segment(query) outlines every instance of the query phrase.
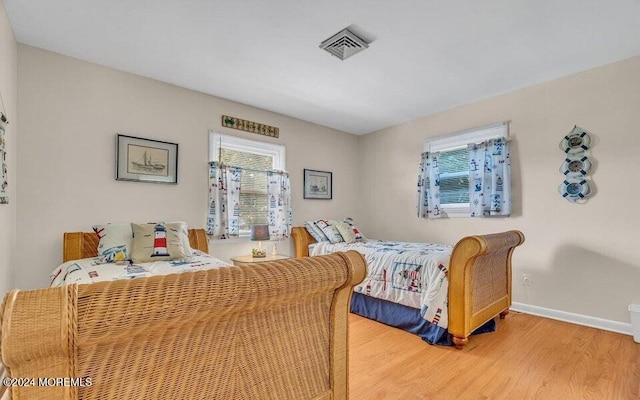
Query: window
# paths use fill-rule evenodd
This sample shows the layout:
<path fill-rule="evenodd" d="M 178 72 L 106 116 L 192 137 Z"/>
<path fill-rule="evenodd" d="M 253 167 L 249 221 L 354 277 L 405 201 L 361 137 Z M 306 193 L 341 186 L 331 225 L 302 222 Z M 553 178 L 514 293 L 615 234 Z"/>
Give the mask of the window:
<path fill-rule="evenodd" d="M 209 161 L 219 161 L 225 164 L 243 168 L 241 179 L 240 206 L 240 219 L 239 224 L 240 236 L 248 236 L 250 232 L 250 227 L 255 224 L 266 224 L 268 209 L 267 178 L 266 170 L 276 169 L 277 170 L 285 170 L 285 150 L 284 146 L 209 132 Z"/>
<path fill-rule="evenodd" d="M 432 153 L 439 152 L 440 192 L 440 206 L 443 214 L 450 216 L 469 216 L 470 211 L 469 202 L 469 158 L 468 143 L 479 143 L 486 140 L 498 137 L 508 137 L 508 123 L 500 123 L 429 139 L 424 141 L 424 150 Z"/>
<path fill-rule="evenodd" d="M 459 149 L 441 152 L 439 160 L 440 176 L 440 203 L 443 207 L 447 205 L 468 206 L 469 200 L 469 180 L 468 151 L 466 147 Z"/>

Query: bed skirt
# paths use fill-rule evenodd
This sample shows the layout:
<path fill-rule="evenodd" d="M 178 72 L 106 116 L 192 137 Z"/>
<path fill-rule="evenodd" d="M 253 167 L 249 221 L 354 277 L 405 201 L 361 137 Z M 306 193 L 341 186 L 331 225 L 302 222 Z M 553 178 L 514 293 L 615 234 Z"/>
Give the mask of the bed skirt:
<path fill-rule="evenodd" d="M 453 345 L 447 330 L 430 323 L 422 318 L 419 310 L 410 307 L 365 295 L 360 293 L 354 292 L 352 296 L 350 311 L 355 314 L 398 328 L 417 335 L 430 344 L 447 345 Z M 472 335 L 495 331 L 496 327 L 495 319 L 491 319 L 486 323 L 472 333 Z"/>

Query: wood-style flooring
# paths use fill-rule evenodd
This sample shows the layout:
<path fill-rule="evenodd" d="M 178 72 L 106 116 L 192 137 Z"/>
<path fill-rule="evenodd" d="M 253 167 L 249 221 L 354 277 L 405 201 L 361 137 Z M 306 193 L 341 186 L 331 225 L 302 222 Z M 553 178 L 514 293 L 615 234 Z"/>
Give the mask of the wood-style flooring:
<path fill-rule="evenodd" d="M 640 400 L 640 346 L 629 336 L 543 318 L 511 312 L 504 320 L 499 320 L 496 332 L 473 336 L 462 351 L 451 347 L 429 345 L 415 335 L 351 314 L 350 319 L 350 400 L 401 399 L 401 400 L 428 399 L 459 400 L 469 399 L 512 400 Z"/>

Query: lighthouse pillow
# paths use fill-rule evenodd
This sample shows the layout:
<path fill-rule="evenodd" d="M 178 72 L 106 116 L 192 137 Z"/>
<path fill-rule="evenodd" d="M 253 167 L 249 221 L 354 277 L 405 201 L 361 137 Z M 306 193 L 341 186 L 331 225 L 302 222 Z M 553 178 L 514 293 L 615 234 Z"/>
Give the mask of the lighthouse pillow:
<path fill-rule="evenodd" d="M 192 250 L 190 246 L 188 230 L 188 226 L 186 222 L 180 221 L 176 221 L 166 222 L 163 221 L 159 222 L 150 222 L 147 224 L 155 224 L 160 223 L 165 224 L 169 223 L 170 224 L 176 224 L 180 226 L 180 230 L 179 235 L 181 238 L 182 244 L 186 257 L 186 258 L 190 258 L 193 254 Z"/>
<path fill-rule="evenodd" d="M 180 223 L 166 223 L 138 224 L 132 223 L 131 226 L 133 233 L 132 257 L 133 262 L 138 263 L 183 259 L 187 258 L 182 244 L 181 237 L 181 233 L 182 227 Z"/>

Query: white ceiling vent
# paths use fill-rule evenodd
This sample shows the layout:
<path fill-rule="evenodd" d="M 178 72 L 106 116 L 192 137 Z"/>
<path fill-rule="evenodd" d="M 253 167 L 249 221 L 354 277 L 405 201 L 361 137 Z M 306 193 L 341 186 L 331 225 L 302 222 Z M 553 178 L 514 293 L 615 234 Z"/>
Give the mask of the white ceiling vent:
<path fill-rule="evenodd" d="M 319 47 L 325 50 L 334 56 L 342 60 L 343 60 L 359 52 L 368 48 L 368 44 L 361 38 L 347 28 L 346 28 L 322 42 Z"/>

